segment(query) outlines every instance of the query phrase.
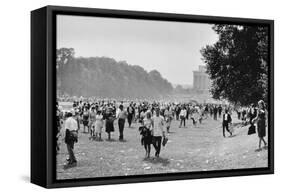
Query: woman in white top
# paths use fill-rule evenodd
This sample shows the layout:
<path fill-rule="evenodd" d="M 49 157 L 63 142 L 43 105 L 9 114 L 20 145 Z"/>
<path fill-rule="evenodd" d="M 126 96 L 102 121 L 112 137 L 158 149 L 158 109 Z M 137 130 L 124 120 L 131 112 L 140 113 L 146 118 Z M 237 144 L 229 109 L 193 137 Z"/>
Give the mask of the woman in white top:
<path fill-rule="evenodd" d="M 104 124 L 103 121 L 103 115 L 102 115 L 100 110 L 98 110 L 96 115 L 95 126 L 95 135 L 97 139 L 97 140 L 101 141 L 102 140 L 101 136 L 103 125 Z"/>
<path fill-rule="evenodd" d="M 143 127 L 145 127 L 146 132 L 145 130 L 146 137 L 142 137 L 142 141 L 145 149 L 146 151 L 146 157 L 149 158 L 150 156 L 151 145 L 152 139 L 151 132 L 153 128 L 153 121 L 151 117 L 151 113 L 149 110 L 146 114 L 146 116 L 143 120 Z"/>

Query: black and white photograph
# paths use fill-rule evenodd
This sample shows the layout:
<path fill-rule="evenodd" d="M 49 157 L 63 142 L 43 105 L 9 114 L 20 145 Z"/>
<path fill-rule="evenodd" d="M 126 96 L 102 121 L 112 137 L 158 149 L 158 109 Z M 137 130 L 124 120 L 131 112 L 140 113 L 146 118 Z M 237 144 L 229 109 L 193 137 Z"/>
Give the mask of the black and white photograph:
<path fill-rule="evenodd" d="M 268 25 L 168 21 L 122 18 L 68 15 L 58 14 L 56 18 L 56 130 L 56 179 L 60 180 L 141 175 L 229 170 L 265 168 L 269 166 L 269 112 L 269 29 Z"/>

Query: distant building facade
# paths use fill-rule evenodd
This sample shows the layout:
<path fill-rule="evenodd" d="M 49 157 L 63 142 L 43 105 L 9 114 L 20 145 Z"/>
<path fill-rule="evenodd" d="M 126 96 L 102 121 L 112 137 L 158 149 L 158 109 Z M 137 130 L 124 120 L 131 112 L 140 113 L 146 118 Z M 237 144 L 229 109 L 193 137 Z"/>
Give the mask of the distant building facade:
<path fill-rule="evenodd" d="M 208 91 L 210 87 L 211 83 L 210 78 L 209 80 L 209 76 L 206 72 L 206 67 L 204 66 L 199 66 L 199 70 L 197 71 L 193 71 L 193 88 L 194 90 L 203 91 Z"/>

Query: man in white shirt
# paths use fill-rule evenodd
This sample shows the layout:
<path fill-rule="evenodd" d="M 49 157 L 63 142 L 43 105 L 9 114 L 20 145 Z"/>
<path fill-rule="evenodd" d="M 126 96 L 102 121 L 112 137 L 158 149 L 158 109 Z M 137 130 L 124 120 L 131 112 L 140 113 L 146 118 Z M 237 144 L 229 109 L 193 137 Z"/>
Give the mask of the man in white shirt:
<path fill-rule="evenodd" d="M 65 143 L 66 143 L 69 156 L 68 163 L 67 165 L 75 166 L 77 163 L 77 161 L 74 154 L 74 143 L 78 141 L 78 134 L 77 132 L 78 128 L 78 124 L 76 120 L 76 112 L 73 110 L 72 110 L 69 116 L 66 120 L 65 123 L 64 131 L 65 137 Z"/>
<path fill-rule="evenodd" d="M 127 111 L 123 109 L 125 108 L 123 106 L 122 103 L 119 107 L 119 110 L 117 114 L 118 121 L 119 133 L 119 141 L 124 141 L 124 137 L 123 133 L 124 131 L 125 121 L 128 115 Z"/>
<path fill-rule="evenodd" d="M 153 123 L 153 127 L 152 132 L 153 138 L 152 142 L 156 152 L 155 151 L 155 155 L 158 159 L 160 153 L 161 147 L 162 137 L 162 135 L 164 139 L 165 138 L 164 123 L 164 117 L 162 116 L 160 116 L 160 110 L 157 108 L 155 112 L 156 114 L 152 119 Z"/>

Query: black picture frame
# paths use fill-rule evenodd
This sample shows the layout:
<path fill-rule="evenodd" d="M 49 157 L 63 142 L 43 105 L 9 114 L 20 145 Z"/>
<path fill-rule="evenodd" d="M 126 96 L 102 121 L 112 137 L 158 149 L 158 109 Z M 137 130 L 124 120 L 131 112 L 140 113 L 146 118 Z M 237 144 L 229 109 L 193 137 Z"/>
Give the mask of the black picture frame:
<path fill-rule="evenodd" d="M 274 174 L 274 72 L 274 20 L 269 20 L 253 19 L 207 16 L 177 14 L 116 10 L 55 6 L 47 6 L 31 12 L 31 182 L 38 185 L 49 188 L 97 185 L 145 182 L 191 179 L 249 175 L 270 174 Z M 56 14 L 84 16 L 109 17 L 114 18 L 139 19 L 151 20 L 184 22 L 233 24 L 254 25 L 259 24 L 268 26 L 270 35 L 269 42 L 269 77 L 269 110 L 268 153 L 268 168 L 263 168 L 243 169 L 179 173 L 144 175 L 138 175 L 122 177 L 114 177 L 62 180 L 56 180 L 55 175 L 56 164 L 55 153 L 55 135 L 54 130 L 56 126 L 55 117 L 56 87 Z"/>

